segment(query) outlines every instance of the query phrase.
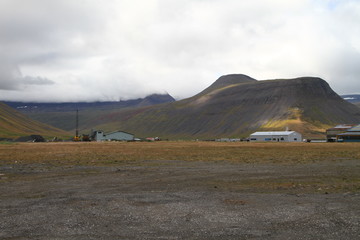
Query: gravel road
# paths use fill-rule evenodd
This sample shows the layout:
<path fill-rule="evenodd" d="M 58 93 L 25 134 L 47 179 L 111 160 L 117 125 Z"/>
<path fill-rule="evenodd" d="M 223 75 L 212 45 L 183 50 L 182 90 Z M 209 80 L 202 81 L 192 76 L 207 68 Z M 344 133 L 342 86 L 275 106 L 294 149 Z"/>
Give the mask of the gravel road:
<path fill-rule="evenodd" d="M 148 161 L 131 165 L 107 166 L 77 166 L 65 167 L 42 164 L 13 164 L 0 167 L 0 239 L 47 239 L 177 239 L 360 239 L 360 192 L 340 189 L 336 182 L 330 182 L 337 177 L 348 178 L 359 172 L 359 163 L 354 161 L 308 164 L 294 166 L 278 165 L 269 165 L 233 164 L 222 162 Z"/>

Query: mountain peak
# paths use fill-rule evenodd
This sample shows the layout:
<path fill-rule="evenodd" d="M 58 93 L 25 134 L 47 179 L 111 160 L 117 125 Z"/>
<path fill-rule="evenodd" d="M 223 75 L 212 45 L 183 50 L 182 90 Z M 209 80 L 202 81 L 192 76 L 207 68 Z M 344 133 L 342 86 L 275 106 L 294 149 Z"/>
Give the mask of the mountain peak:
<path fill-rule="evenodd" d="M 231 85 L 244 83 L 251 82 L 256 82 L 257 80 L 250 77 L 246 75 L 242 74 L 227 74 L 229 75 L 224 75 L 220 77 L 211 85 L 206 89 L 205 88 L 205 92 L 206 92 L 221 88 Z"/>
<path fill-rule="evenodd" d="M 229 85 L 242 83 L 249 82 L 258 81 L 246 75 L 242 74 L 227 74 L 229 75 L 224 75 L 217 79 L 211 86 L 224 86 Z"/>
<path fill-rule="evenodd" d="M 295 86 L 296 92 L 303 94 L 302 97 L 309 97 L 312 93 L 313 97 L 321 95 L 323 97 L 331 97 L 340 98 L 331 88 L 328 83 L 324 80 L 320 78 L 316 77 L 298 77 L 300 78 L 286 79 L 281 79 L 273 81 L 270 80 L 270 82 L 275 82 L 279 83 L 272 86 L 280 87 L 280 86 L 284 87 L 291 88 L 291 86 Z M 269 81 L 259 81 L 265 83 Z"/>
<path fill-rule="evenodd" d="M 154 94 L 146 96 L 139 104 L 139 106 L 147 106 L 159 104 L 165 103 L 174 102 L 175 100 L 172 96 L 167 93 L 165 94 Z"/>

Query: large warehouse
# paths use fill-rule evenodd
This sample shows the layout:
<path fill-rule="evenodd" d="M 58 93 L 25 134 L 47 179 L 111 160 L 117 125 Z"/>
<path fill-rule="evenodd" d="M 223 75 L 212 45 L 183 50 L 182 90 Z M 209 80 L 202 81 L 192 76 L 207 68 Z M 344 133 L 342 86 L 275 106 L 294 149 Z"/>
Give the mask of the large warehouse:
<path fill-rule="evenodd" d="M 92 139 L 96 141 L 132 141 L 134 140 L 134 136 L 133 134 L 122 131 L 117 131 L 105 134 L 104 133 L 103 131 L 94 131 L 92 134 Z"/>
<path fill-rule="evenodd" d="M 250 135 L 250 141 L 253 142 L 301 142 L 302 140 L 302 136 L 300 133 L 293 131 L 275 131 L 271 132 L 256 132 Z"/>

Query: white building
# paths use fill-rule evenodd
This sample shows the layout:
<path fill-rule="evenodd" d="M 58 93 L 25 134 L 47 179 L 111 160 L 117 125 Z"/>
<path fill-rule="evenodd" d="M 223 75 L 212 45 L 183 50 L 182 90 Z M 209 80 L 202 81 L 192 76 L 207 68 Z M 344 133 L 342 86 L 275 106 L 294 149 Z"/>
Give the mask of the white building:
<path fill-rule="evenodd" d="M 93 140 L 98 141 L 132 141 L 134 140 L 134 136 L 133 134 L 122 131 L 115 131 L 110 133 L 104 134 L 104 132 L 102 131 L 94 131 L 92 135 Z"/>
<path fill-rule="evenodd" d="M 250 141 L 253 142 L 301 142 L 302 140 L 302 136 L 301 134 L 294 131 L 275 131 L 271 132 L 256 132 L 250 135 Z"/>

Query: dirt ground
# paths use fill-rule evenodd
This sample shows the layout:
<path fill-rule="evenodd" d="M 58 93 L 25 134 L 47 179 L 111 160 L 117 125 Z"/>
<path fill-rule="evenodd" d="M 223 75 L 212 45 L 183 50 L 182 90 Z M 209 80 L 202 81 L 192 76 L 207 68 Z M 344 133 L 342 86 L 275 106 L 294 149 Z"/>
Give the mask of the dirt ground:
<path fill-rule="evenodd" d="M 54 162 L 42 160 L 38 161 L 22 159 L 10 162 L 11 156 L 0 155 L 0 239 L 124 239 L 360 239 L 360 159 L 351 157 L 314 161 L 307 161 L 295 164 L 274 163 L 267 161 L 254 163 L 241 161 L 212 161 L 202 161 L 154 159 L 96 164 L 59 164 L 55 161 L 59 156 L 49 152 L 48 158 L 54 157 Z M 0 146 L 0 152 L 7 154 L 11 151 L 28 150 L 35 145 Z M 197 146 L 199 152 L 207 152 L 207 145 Z M 266 145 L 265 148 L 276 150 L 280 145 Z M 259 151 L 265 147 L 258 145 L 254 149 Z M 221 150 L 227 145 L 217 145 Z M 124 148 L 128 148 L 132 145 L 120 145 Z M 49 144 L 37 145 L 48 148 Z M 165 149 L 160 145 L 155 145 L 160 149 Z M 190 150 L 185 145 L 183 151 Z"/>

